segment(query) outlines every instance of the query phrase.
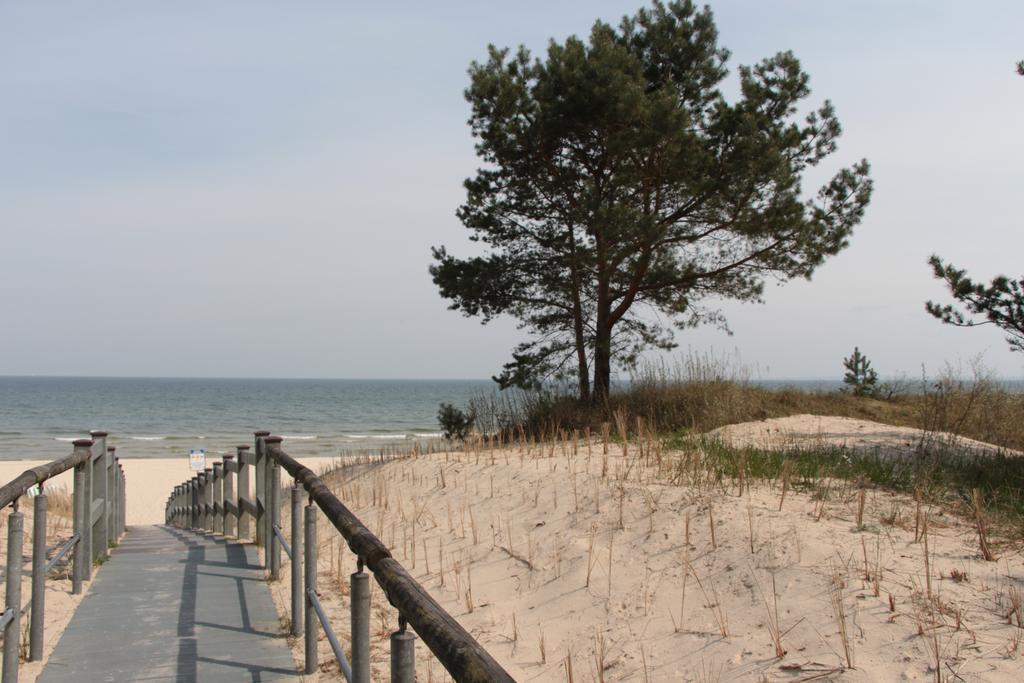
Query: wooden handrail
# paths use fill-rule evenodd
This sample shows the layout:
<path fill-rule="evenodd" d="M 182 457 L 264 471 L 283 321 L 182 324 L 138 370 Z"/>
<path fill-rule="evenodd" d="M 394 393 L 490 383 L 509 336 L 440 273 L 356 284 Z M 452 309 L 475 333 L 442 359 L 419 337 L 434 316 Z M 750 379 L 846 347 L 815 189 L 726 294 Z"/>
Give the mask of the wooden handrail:
<path fill-rule="evenodd" d="M 89 459 L 90 451 L 79 448 L 67 456 L 27 470 L 9 482 L 0 487 L 0 508 L 5 507 L 24 494 L 30 487 L 43 482 L 68 470 Z M 75 442 L 74 446 L 91 446 L 93 442 L 87 438 Z"/>
<path fill-rule="evenodd" d="M 349 547 L 373 574 L 390 602 L 411 626 L 455 680 L 475 683 L 510 682 L 514 680 L 501 666 L 455 619 L 448 614 L 391 554 L 387 547 L 343 504 L 312 470 L 305 467 L 282 450 L 280 437 L 267 437 L 267 454 L 305 488 L 311 498 L 345 539 Z"/>

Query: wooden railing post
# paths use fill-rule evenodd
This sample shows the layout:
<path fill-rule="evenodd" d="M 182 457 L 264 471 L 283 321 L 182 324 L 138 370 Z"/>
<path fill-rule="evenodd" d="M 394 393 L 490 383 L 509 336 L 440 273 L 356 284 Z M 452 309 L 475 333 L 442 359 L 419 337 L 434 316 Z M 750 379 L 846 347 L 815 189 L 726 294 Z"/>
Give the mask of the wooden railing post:
<path fill-rule="evenodd" d="M 213 516 L 214 487 L 213 474 L 213 468 L 204 468 L 204 498 L 203 502 L 204 518 L 203 529 L 211 533 L 214 527 Z"/>
<path fill-rule="evenodd" d="M 82 582 L 90 577 L 90 567 L 88 557 L 88 540 L 86 534 L 88 526 L 87 517 L 88 502 L 90 498 L 87 479 L 91 464 L 85 454 L 91 450 L 92 441 L 87 439 L 81 439 L 73 442 L 75 454 L 84 457 L 83 461 L 74 467 L 73 484 L 73 533 L 79 537 L 74 550 L 72 573 L 72 593 L 77 595 L 82 593 Z"/>
<path fill-rule="evenodd" d="M 187 515 L 185 521 L 185 528 L 190 529 L 194 529 L 196 525 L 196 502 L 197 496 L 196 492 L 197 482 L 197 477 L 194 475 L 186 484 Z"/>
<path fill-rule="evenodd" d="M 8 533 L 6 575 L 5 617 L 9 609 L 12 615 L 4 628 L 2 683 L 18 683 L 21 607 L 22 553 L 23 541 L 23 514 L 18 509 L 17 498 L 13 504 L 14 511 L 8 516 Z"/>
<path fill-rule="evenodd" d="M 265 547 L 266 543 L 267 521 L 270 517 L 266 514 L 268 506 L 266 486 L 266 469 L 267 461 L 265 450 L 264 438 L 270 435 L 269 431 L 261 430 L 254 432 L 255 476 L 255 498 L 254 502 L 256 507 L 255 540 L 257 547 Z"/>
<path fill-rule="evenodd" d="M 302 503 L 303 491 L 302 487 L 296 484 L 291 489 L 291 602 L 291 634 L 296 637 L 303 632 L 303 612 L 304 598 L 302 590 L 304 577 L 303 570 L 303 516 Z"/>
<path fill-rule="evenodd" d="M 317 519 L 316 508 L 311 501 L 305 508 L 304 521 L 305 538 L 304 549 L 305 558 L 304 567 L 304 580 L 305 638 L 304 642 L 305 656 L 305 665 L 304 674 L 312 674 L 317 670 L 318 658 L 317 648 L 318 632 L 318 619 L 312 602 L 317 589 Z"/>
<path fill-rule="evenodd" d="M 105 508 L 106 514 L 106 531 L 108 542 L 108 548 L 116 544 L 118 537 L 116 520 L 117 516 L 117 507 L 119 500 L 119 495 L 117 489 L 117 467 L 116 448 L 108 445 L 107 449 L 106 474 L 108 483 L 107 487 L 109 499 Z"/>
<path fill-rule="evenodd" d="M 112 499 L 113 505 L 113 512 L 111 522 L 111 537 L 115 544 L 120 542 L 124 529 L 124 486 L 123 469 L 114 447 L 108 447 L 112 458 L 111 478 L 113 485 Z"/>
<path fill-rule="evenodd" d="M 119 507 L 120 513 L 120 526 L 119 535 L 123 536 L 126 530 L 126 478 L 123 467 L 119 463 L 119 471 L 120 483 L 119 487 L 120 501 Z"/>
<path fill-rule="evenodd" d="M 198 512 L 198 521 L 197 528 L 205 531 L 207 522 L 206 515 L 206 492 L 208 485 L 208 476 L 206 472 L 202 471 L 197 474 L 198 494 L 197 508 Z"/>
<path fill-rule="evenodd" d="M 178 512 L 181 508 L 181 484 L 177 484 L 174 488 L 174 492 L 171 496 L 171 517 L 170 522 L 171 526 L 178 526 Z"/>
<path fill-rule="evenodd" d="M 223 534 L 223 525 L 224 521 L 223 510 L 223 478 L 224 474 L 223 463 L 213 463 L 213 473 L 212 502 L 212 532 L 219 534 Z"/>
<path fill-rule="evenodd" d="M 194 512 L 194 520 L 192 528 L 196 530 L 202 529 L 203 519 L 203 514 L 202 507 L 204 499 L 202 490 L 204 474 L 198 471 L 193 480 Z"/>
<path fill-rule="evenodd" d="M 108 481 L 106 464 L 107 458 L 106 442 L 107 432 L 101 431 L 89 432 L 93 440 L 92 467 L 92 499 L 89 512 L 92 542 L 91 551 L 91 561 L 95 562 L 106 557 L 108 546 L 108 540 L 106 522 L 106 508 L 109 500 L 107 488 Z"/>
<path fill-rule="evenodd" d="M 200 479 L 199 472 L 190 480 L 191 500 L 190 512 L 191 518 L 190 528 L 194 530 L 198 528 L 200 522 L 200 518 L 198 504 L 199 506 Z"/>
<path fill-rule="evenodd" d="M 233 455 L 228 454 L 223 456 L 223 485 L 222 508 L 222 533 L 226 536 L 235 537 L 236 517 L 238 509 L 234 491 L 233 469 L 235 466 Z"/>
<path fill-rule="evenodd" d="M 267 544 L 268 554 L 268 566 L 271 580 L 276 580 L 280 578 L 281 559 L 281 546 L 278 536 L 274 531 L 275 527 L 280 533 L 280 511 L 281 507 L 280 494 L 280 465 L 270 454 L 274 451 L 280 451 L 281 436 L 267 436 L 265 440 L 265 451 L 267 458 L 267 483 L 269 507 Z"/>
<path fill-rule="evenodd" d="M 242 540 L 249 540 L 251 531 L 250 527 L 252 516 L 242 508 L 242 499 L 253 500 L 250 484 L 250 475 L 251 467 L 247 462 L 249 445 L 239 445 L 236 452 L 238 464 L 237 495 L 238 499 L 238 538 Z"/>
<path fill-rule="evenodd" d="M 194 519 L 192 527 L 195 530 L 200 529 L 203 521 L 202 512 L 202 505 L 203 501 L 202 492 L 202 481 L 204 476 L 202 472 L 197 472 L 193 479 L 193 515 Z"/>
<path fill-rule="evenodd" d="M 47 506 L 47 497 L 44 491 L 44 483 L 39 483 L 39 492 L 33 500 L 33 537 L 31 587 L 31 600 L 29 662 L 42 660 L 45 608 L 45 590 L 47 551 L 46 530 Z"/>
<path fill-rule="evenodd" d="M 89 442 L 90 456 L 83 462 L 85 473 L 84 500 L 82 537 L 79 543 L 85 548 L 85 561 L 83 565 L 83 579 L 87 581 L 91 579 L 93 555 L 93 538 L 92 509 L 94 497 L 94 471 L 92 454 L 93 440 L 80 440 Z"/>

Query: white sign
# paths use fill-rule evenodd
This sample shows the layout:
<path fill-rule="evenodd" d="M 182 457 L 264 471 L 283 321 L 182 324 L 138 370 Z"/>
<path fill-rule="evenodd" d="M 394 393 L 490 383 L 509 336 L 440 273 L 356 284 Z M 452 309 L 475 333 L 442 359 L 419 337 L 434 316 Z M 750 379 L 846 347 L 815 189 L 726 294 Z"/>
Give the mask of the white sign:
<path fill-rule="evenodd" d="M 191 449 L 189 456 L 190 471 L 202 472 L 205 468 L 206 460 L 205 451 L 204 449 Z"/>

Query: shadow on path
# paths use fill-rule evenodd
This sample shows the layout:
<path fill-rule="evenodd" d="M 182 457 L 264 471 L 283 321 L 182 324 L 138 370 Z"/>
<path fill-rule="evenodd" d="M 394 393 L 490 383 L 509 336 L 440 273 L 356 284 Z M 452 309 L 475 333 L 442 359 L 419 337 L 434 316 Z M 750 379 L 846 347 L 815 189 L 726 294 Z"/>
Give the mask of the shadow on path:
<path fill-rule="evenodd" d="M 55 681 L 105 681 L 162 680 L 185 682 L 298 679 L 293 658 L 281 631 L 280 621 L 253 546 L 164 526 L 134 527 L 100 571 L 37 681 L 44 683 Z"/>

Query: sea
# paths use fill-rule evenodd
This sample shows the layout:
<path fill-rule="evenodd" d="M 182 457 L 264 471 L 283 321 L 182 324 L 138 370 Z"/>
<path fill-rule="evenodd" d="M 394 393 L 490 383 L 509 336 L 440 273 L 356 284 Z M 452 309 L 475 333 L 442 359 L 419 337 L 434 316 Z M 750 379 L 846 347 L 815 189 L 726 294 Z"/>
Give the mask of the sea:
<path fill-rule="evenodd" d="M 284 437 L 284 450 L 295 456 L 335 456 L 400 448 L 441 438 L 437 415 L 440 402 L 465 407 L 471 398 L 494 394 L 497 386 L 489 380 L 234 379 L 35 377 L 0 377 L 0 460 L 53 459 L 69 453 L 73 439 L 87 437 L 90 430 L 108 431 L 108 444 L 116 447 L 119 456 L 127 458 L 187 457 L 192 449 L 202 449 L 213 456 L 234 452 L 236 445 L 252 443 L 254 430 L 265 429 Z M 831 391 L 843 386 L 839 380 L 754 380 L 750 383 L 773 388 L 791 386 L 810 391 Z M 1018 391 L 1024 384 L 1013 381 Z"/>
<path fill-rule="evenodd" d="M 295 456 L 340 456 L 347 453 L 377 451 L 442 437 L 436 416 L 441 401 L 464 407 L 472 396 L 493 392 L 495 384 L 489 380 L 207 379 L 153 378 L 0 377 L 0 460 L 53 459 L 68 454 L 74 439 L 88 437 L 90 429 L 109 432 L 107 443 L 123 458 L 187 457 L 191 449 L 202 449 L 212 456 L 235 452 L 236 445 L 252 443 L 254 430 L 265 429 L 284 437 L 284 450 Z"/>

